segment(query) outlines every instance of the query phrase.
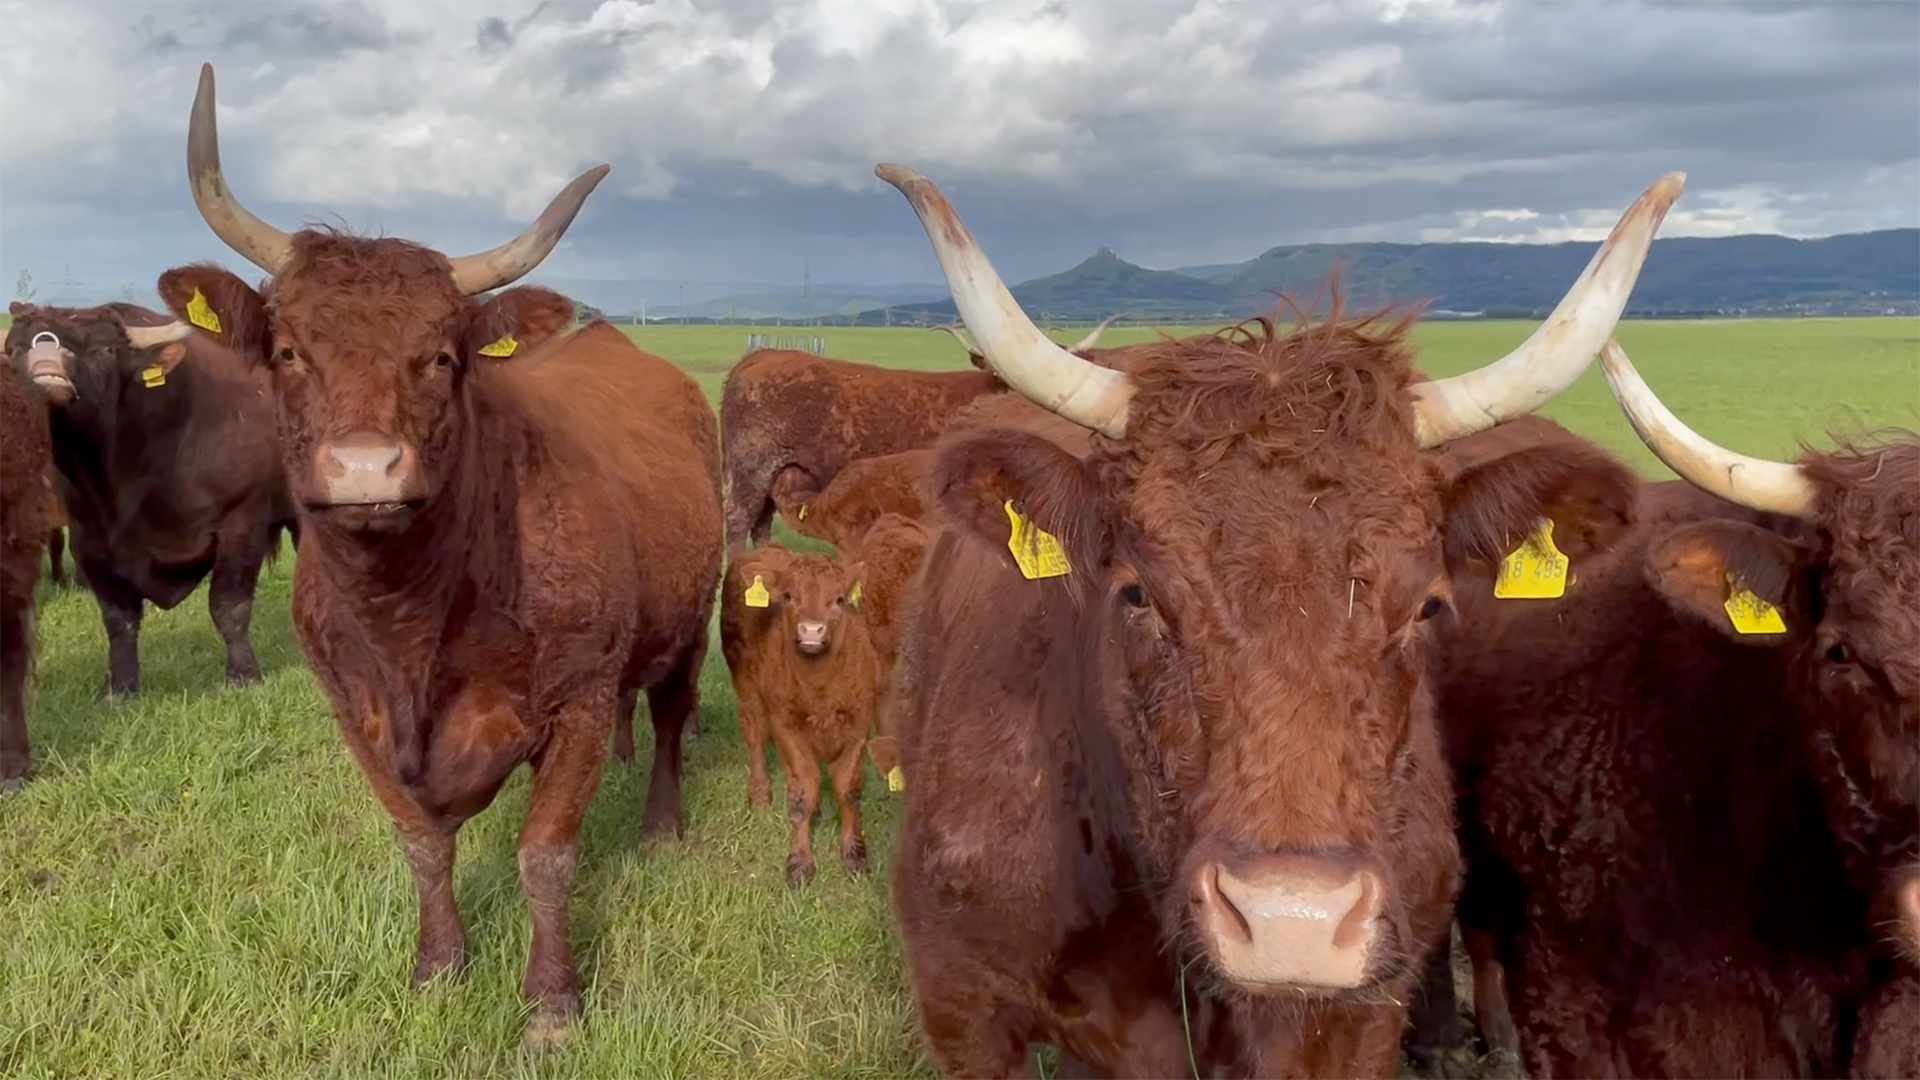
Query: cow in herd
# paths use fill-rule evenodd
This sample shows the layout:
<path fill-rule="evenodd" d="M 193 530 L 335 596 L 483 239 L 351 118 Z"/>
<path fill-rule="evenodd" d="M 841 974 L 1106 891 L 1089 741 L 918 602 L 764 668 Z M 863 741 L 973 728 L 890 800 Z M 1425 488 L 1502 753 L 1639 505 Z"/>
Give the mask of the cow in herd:
<path fill-rule="evenodd" d="M 278 463 L 273 405 L 251 360 L 168 316 L 124 303 L 82 310 L 15 303 L 5 349 L 49 406 L 55 485 L 67 517 L 76 571 L 97 599 L 108 640 L 107 697 L 136 693 L 141 685 L 138 645 L 144 605 L 172 609 L 210 577 L 209 613 L 226 647 L 226 678 L 238 685 L 261 676 L 249 633 L 258 572 L 295 519 Z"/>
<path fill-rule="evenodd" d="M 950 286 L 976 370 L 914 373 L 767 349 L 745 356 L 725 382 L 719 418 L 687 375 L 547 289 L 514 285 L 556 245 L 608 168 L 578 177 L 519 238 L 454 259 L 405 240 L 273 228 L 240 205 L 220 172 L 211 67 L 193 104 L 187 155 L 195 205 L 221 240 L 270 275 L 258 288 L 208 264 L 167 270 L 158 287 L 168 309 L 14 307 L 0 412 L 0 788 L 24 777 L 34 582 L 65 505 L 78 577 L 96 594 L 109 637 L 109 695 L 136 691 L 141 606 L 174 606 L 205 578 L 233 682 L 259 677 L 248 634 L 255 577 L 284 529 L 295 535 L 294 627 L 351 753 L 393 822 L 419 896 L 416 983 L 460 967 L 467 947 L 451 876 L 457 834 L 523 762 L 535 773 L 518 859 L 535 929 L 525 975 L 529 1046 L 564 1040 L 582 1005 L 567 916 L 583 816 L 645 690 L 655 738 L 643 834 L 681 835 L 681 740 L 693 721 L 715 599 L 749 753 L 749 805 L 772 801 L 763 743 L 779 746 L 791 825 L 788 884 L 813 877 L 811 828 L 826 760 L 847 870 L 864 873 L 862 749 L 905 800 L 891 888 L 926 1050 L 943 1076 L 1031 1076 L 1034 1044 L 1057 1045 L 1063 1075 L 1391 1075 L 1406 1036 L 1423 1063 L 1449 1038 L 1454 919 L 1472 958 L 1479 1036 L 1538 1075 L 1920 1075 L 1920 439 L 1890 432 L 1778 464 L 1712 445 L 1663 407 L 1611 336 L 1682 176 L 1663 177 L 1636 200 L 1544 325 L 1514 352 L 1459 377 L 1424 379 L 1408 337 L 1415 311 L 1310 313 L 1116 349 L 1056 345 L 1025 315 L 934 183 L 899 165 L 877 169 L 917 213 Z M 1598 356 L 1621 411 L 1678 480 L 1655 483 L 1536 413 Z M 775 511 L 835 556 L 765 544 Z"/>

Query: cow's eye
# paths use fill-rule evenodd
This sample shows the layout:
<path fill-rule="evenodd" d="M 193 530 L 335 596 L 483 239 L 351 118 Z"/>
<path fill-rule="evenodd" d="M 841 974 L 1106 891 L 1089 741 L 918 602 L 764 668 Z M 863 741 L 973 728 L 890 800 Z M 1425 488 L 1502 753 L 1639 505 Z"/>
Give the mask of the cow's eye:
<path fill-rule="evenodd" d="M 1420 608 L 1417 617 L 1418 621 L 1425 622 L 1441 617 L 1448 611 L 1450 606 L 1445 598 L 1434 595 L 1426 598 Z"/>
<path fill-rule="evenodd" d="M 282 346 L 275 354 L 275 359 L 279 362 L 283 363 L 290 362 L 296 358 L 296 350 L 290 346 Z"/>
<path fill-rule="evenodd" d="M 1120 590 L 1120 594 L 1124 602 L 1131 607 L 1138 609 L 1146 606 L 1147 602 L 1144 590 L 1138 583 L 1129 583 Z"/>
<path fill-rule="evenodd" d="M 1836 666 L 1848 665 L 1854 661 L 1854 654 L 1845 642 L 1837 641 L 1827 649 L 1826 658 L 1829 663 Z"/>
<path fill-rule="evenodd" d="M 436 365 L 443 369 L 450 368 L 454 362 L 454 358 L 448 351 L 442 351 L 436 355 L 435 360 Z"/>

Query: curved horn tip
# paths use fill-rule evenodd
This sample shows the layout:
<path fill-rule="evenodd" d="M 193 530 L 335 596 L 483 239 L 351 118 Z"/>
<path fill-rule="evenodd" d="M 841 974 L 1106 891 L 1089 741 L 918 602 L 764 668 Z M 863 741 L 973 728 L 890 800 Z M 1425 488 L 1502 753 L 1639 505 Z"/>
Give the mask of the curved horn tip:
<path fill-rule="evenodd" d="M 910 167 L 891 163 L 880 163 L 874 168 L 875 176 L 897 188 L 902 188 L 917 181 L 924 181 L 926 178 Z"/>

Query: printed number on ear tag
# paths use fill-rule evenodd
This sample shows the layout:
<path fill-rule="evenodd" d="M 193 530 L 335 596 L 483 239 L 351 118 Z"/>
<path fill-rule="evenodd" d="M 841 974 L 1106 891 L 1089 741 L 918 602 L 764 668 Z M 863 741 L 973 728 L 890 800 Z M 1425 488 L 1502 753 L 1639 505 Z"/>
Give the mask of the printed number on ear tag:
<path fill-rule="evenodd" d="M 146 388 L 157 388 L 165 385 L 166 381 L 165 369 L 159 364 L 154 364 L 142 370 L 141 375 L 143 383 Z"/>
<path fill-rule="evenodd" d="M 221 320 L 211 307 L 201 290 L 196 287 L 186 306 L 186 311 L 189 322 L 198 327 L 213 333 L 221 333 L 223 329 Z"/>
<path fill-rule="evenodd" d="M 1564 595 L 1567 584 L 1570 561 L 1553 543 L 1554 523 L 1549 519 L 1543 519 L 1536 531 L 1503 560 L 1494 588 L 1494 596 L 1503 599 L 1528 598 L 1558 598 Z"/>
<path fill-rule="evenodd" d="M 744 592 L 743 599 L 746 606 L 753 608 L 766 608 L 770 606 L 770 593 L 764 584 L 761 575 L 755 575 L 751 584 Z"/>
<path fill-rule="evenodd" d="M 1004 507 L 1011 524 L 1011 533 L 1008 546 L 1023 576 L 1030 580 L 1068 575 L 1073 568 L 1058 538 L 1036 526 L 1032 521 L 1014 508 L 1013 500 L 1006 500 Z"/>
<path fill-rule="evenodd" d="M 901 766 L 895 765 L 887 774 L 888 791 L 893 792 L 900 792 L 904 790 L 904 774 Z"/>
<path fill-rule="evenodd" d="M 1785 633 L 1787 628 L 1781 615 L 1775 606 L 1739 584 L 1732 574 L 1728 574 L 1730 595 L 1723 605 L 1736 631 L 1742 635 L 1775 634 Z"/>

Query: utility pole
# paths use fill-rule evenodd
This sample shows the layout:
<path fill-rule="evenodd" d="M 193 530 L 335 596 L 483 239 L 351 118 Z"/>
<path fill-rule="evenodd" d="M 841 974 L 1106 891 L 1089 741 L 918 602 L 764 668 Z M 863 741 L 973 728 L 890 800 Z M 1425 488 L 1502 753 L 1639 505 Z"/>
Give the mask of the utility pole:
<path fill-rule="evenodd" d="M 679 286 L 679 318 L 681 326 L 685 324 L 684 283 Z"/>

